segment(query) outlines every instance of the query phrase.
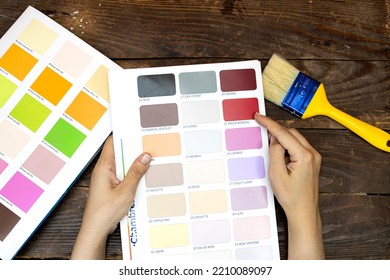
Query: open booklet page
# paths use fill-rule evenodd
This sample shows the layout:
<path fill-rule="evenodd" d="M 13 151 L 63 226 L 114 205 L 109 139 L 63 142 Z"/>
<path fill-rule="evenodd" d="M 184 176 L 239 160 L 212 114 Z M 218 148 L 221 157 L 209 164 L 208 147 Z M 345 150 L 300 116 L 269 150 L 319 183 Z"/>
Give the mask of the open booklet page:
<path fill-rule="evenodd" d="M 151 165 L 139 186 L 135 200 L 127 216 L 121 222 L 121 233 L 124 259 L 142 260 L 165 257 L 187 259 L 279 259 L 279 251 L 273 194 L 268 179 L 268 140 L 267 131 L 253 120 L 255 112 L 265 113 L 260 61 L 237 62 L 109 71 L 109 80 L 115 153 L 118 177 L 122 178 L 135 158 L 144 151 L 154 156 Z"/>

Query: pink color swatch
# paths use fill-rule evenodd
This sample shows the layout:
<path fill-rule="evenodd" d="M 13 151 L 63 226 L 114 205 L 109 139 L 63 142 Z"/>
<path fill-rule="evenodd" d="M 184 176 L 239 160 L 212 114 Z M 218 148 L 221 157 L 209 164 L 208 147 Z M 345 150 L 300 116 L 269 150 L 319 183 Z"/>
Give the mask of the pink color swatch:
<path fill-rule="evenodd" d="M 256 217 L 241 218 L 235 219 L 233 222 L 234 237 L 236 241 L 244 241 L 262 239 L 268 239 L 271 235 L 269 216 L 254 216 Z"/>
<path fill-rule="evenodd" d="M 64 161 L 46 149 L 41 145 L 39 145 L 30 156 L 23 165 L 23 167 L 39 178 L 47 184 L 49 184 L 52 180 L 59 172 L 65 164 L 65 161 Z"/>
<path fill-rule="evenodd" d="M 226 141 L 226 146 L 228 151 L 244 150 L 249 149 L 258 149 L 262 148 L 261 132 L 260 127 L 247 127 L 245 128 L 240 128 L 228 129 L 225 131 Z"/>
<path fill-rule="evenodd" d="M 1 196 L 2 195 L 22 210 L 27 213 L 28 211 L 35 202 L 44 191 L 34 183 L 28 179 L 19 172 L 17 172 L 0 191 Z"/>
<path fill-rule="evenodd" d="M 0 174 L 3 172 L 8 165 L 8 163 L 1 159 L 0 160 Z"/>

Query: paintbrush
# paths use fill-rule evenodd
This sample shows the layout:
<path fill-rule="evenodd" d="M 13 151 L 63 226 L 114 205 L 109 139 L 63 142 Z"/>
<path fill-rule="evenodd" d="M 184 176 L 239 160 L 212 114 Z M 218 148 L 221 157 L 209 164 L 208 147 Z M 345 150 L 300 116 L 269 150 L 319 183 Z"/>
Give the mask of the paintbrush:
<path fill-rule="evenodd" d="M 332 105 L 328 101 L 323 83 L 321 83 L 299 71 L 290 63 L 278 54 L 274 54 L 265 68 L 263 72 L 263 85 L 265 98 L 269 101 L 283 108 L 298 117 L 304 119 L 319 115 L 323 115 L 331 118 L 352 131 L 374 146 L 386 152 L 390 152 L 390 134 L 378 128 L 353 117 L 336 108 Z"/>

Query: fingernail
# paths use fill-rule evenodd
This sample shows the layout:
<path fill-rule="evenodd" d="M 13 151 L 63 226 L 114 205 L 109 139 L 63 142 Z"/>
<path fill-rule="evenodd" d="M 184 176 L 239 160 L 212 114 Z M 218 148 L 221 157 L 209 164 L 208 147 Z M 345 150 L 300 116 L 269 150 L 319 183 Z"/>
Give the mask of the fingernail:
<path fill-rule="evenodd" d="M 145 164 L 146 165 L 150 163 L 151 159 L 152 159 L 150 155 L 146 154 L 144 154 L 141 159 L 141 163 Z"/>

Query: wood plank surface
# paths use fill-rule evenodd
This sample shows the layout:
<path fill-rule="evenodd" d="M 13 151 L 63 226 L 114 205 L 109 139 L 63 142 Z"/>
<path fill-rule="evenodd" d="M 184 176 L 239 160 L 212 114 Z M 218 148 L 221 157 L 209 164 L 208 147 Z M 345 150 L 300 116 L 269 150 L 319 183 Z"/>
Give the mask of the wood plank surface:
<path fill-rule="evenodd" d="M 390 36 L 389 0 L 374 1 L 354 0 L 338 1 L 310 1 L 302 0 L 284 1 L 232 0 L 228 1 L 206 0 L 156 1 L 152 0 L 122 1 L 113 0 L 97 1 L 75 1 L 71 0 L 57 1 L 39 1 L 7 0 L 2 2 L 0 10 L 1 20 L 0 33 L 4 33 L 28 5 L 34 6 L 111 58 L 169 58 L 214 57 L 248 59 L 253 58 L 268 59 L 273 52 L 278 52 L 290 59 L 369 60 L 388 60 L 390 56 L 389 40 Z"/>
<path fill-rule="evenodd" d="M 390 206 L 390 196 L 342 194 L 320 194 L 320 209 L 323 222 L 323 231 L 326 259 L 390 259 Z M 74 187 L 37 232 L 19 253 L 16 259 L 69 259 L 80 224 L 87 191 L 86 187 Z M 287 244 L 286 219 L 282 209 L 277 204 L 277 219 L 281 259 L 287 259 Z M 121 248 L 119 228 L 109 237 L 107 251 L 107 259 L 121 259 Z"/>
<path fill-rule="evenodd" d="M 261 61 L 263 69 L 272 54 L 278 52 L 290 61 L 295 67 L 325 84 L 329 100 L 334 106 L 364 121 L 390 132 L 390 0 L 365 1 L 267 0 L 135 0 L 73 1 L 3 0 L 0 4 L 0 34 L 4 34 L 29 4 L 38 9 L 125 68 L 150 67 L 257 59 Z M 380 151 L 329 118 L 321 116 L 302 121 L 267 101 L 266 110 L 268 115 L 288 127 L 296 127 L 321 154 L 323 159 L 320 177 L 320 202 L 326 257 L 330 259 L 390 259 L 390 154 Z M 81 221 L 91 173 L 96 160 L 94 160 L 57 207 L 17 255 L 16 259 L 65 259 L 69 258 Z M 282 208 L 277 204 L 277 215 L 281 257 L 287 258 L 287 229 L 286 220 Z M 120 231 L 116 230 L 108 240 L 107 259 L 121 259 Z"/>

